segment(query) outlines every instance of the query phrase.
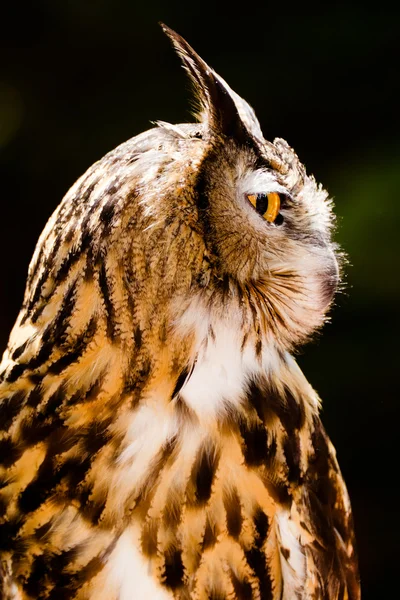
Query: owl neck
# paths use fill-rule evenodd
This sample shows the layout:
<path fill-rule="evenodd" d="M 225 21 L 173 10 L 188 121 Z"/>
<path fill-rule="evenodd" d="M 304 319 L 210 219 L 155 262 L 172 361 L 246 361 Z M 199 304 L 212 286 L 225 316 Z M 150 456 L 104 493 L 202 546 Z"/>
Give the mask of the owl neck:
<path fill-rule="evenodd" d="M 288 410 L 301 411 L 311 415 L 316 414 L 320 406 L 318 396 L 307 381 L 291 354 L 280 346 L 265 326 L 259 324 L 260 319 L 232 302 L 226 302 L 220 311 L 213 311 L 204 307 L 204 303 L 200 301 L 187 305 L 175 319 L 175 332 L 184 339 L 189 331 L 192 335 L 192 341 L 189 352 L 190 357 L 177 382 L 175 393 L 179 392 L 180 399 L 200 423 L 212 426 L 229 418 L 254 410 L 253 390 L 257 387 L 261 411 L 267 410 L 269 405 L 284 406 L 288 403 L 287 397 L 290 396 L 295 404 Z M 259 417 L 264 420 L 260 412 Z"/>

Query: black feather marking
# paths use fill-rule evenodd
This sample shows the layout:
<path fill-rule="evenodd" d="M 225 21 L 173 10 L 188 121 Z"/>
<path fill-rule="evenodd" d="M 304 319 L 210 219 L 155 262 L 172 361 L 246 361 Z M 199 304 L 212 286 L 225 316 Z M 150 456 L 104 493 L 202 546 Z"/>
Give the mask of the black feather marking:
<path fill-rule="evenodd" d="M 100 221 L 106 225 L 108 229 L 109 230 L 110 230 L 113 217 L 115 213 L 115 198 L 111 197 L 105 204 L 102 209 L 100 215 Z M 115 192 L 117 188 L 114 188 L 113 192 Z"/>
<path fill-rule="evenodd" d="M 26 582 L 23 582 L 23 589 L 30 597 L 35 598 L 40 598 L 45 589 L 47 581 L 47 566 L 45 557 L 43 555 L 35 556 L 31 569 L 30 574 Z"/>
<path fill-rule="evenodd" d="M 267 564 L 265 555 L 261 549 L 257 547 L 254 547 L 245 552 L 246 559 L 250 567 L 253 571 L 258 581 L 260 592 L 260 600 L 273 600 L 273 592 L 272 583 Z"/>
<path fill-rule="evenodd" d="M 20 411 L 26 397 L 26 391 L 18 391 L 13 394 L 7 398 L 3 399 L 0 405 L 0 431 L 7 431 L 10 427 L 14 419 Z"/>
<path fill-rule="evenodd" d="M 54 276 L 54 288 L 56 288 L 65 281 L 71 269 L 82 256 L 82 251 L 80 248 L 75 250 L 70 250 L 67 256 L 61 264 L 59 269 Z M 49 300 L 49 296 L 46 296 L 45 300 Z"/>
<path fill-rule="evenodd" d="M 240 433 L 243 440 L 243 452 L 246 464 L 250 466 L 256 466 L 262 464 L 268 456 L 268 436 L 267 431 L 264 425 L 258 422 L 247 423 L 242 420 L 239 424 Z"/>
<path fill-rule="evenodd" d="M 23 584 L 24 590 L 29 593 L 32 597 L 39 598 L 46 597 L 47 600 L 72 600 L 75 596 L 77 591 L 99 573 L 104 566 L 103 560 L 98 556 L 93 557 L 86 565 L 76 572 L 72 572 L 71 565 L 79 554 L 81 545 L 77 545 L 71 549 L 57 553 L 46 551 L 34 559 L 29 578 Z M 104 558 L 112 552 L 116 542 L 114 540 L 107 549 Z"/>
<path fill-rule="evenodd" d="M 107 335 L 112 341 L 115 337 L 115 311 L 114 306 L 111 299 L 111 295 L 112 295 L 106 269 L 103 262 L 99 271 L 99 284 L 101 296 L 102 297 L 107 314 Z"/>
<path fill-rule="evenodd" d="M 225 491 L 223 499 L 226 513 L 227 528 L 229 535 L 237 539 L 240 534 L 243 520 L 242 516 L 241 507 L 239 496 L 236 489 L 235 489 L 228 491 L 230 492 Z"/>
<path fill-rule="evenodd" d="M 21 446 L 15 443 L 9 438 L 5 438 L 0 441 L 0 465 L 2 465 L 6 468 L 8 468 L 12 465 L 21 457 L 23 450 Z"/>
<path fill-rule="evenodd" d="M 269 528 L 269 521 L 267 516 L 261 508 L 258 508 L 253 517 L 255 529 L 257 534 L 255 545 L 259 548 L 262 548 L 267 536 Z"/>
<path fill-rule="evenodd" d="M 263 552 L 263 548 L 269 529 L 269 523 L 267 515 L 263 512 L 261 508 L 258 508 L 253 517 L 256 534 L 255 542 L 253 547 L 245 552 L 246 559 L 258 580 L 261 600 L 273 600 L 273 588 L 265 553 Z"/>
<path fill-rule="evenodd" d="M 184 569 L 182 559 L 182 552 L 179 548 L 172 547 L 166 551 L 165 556 L 165 563 L 163 577 L 162 582 L 165 586 L 174 590 L 182 586 L 183 582 Z"/>
<path fill-rule="evenodd" d="M 268 404 L 280 420 L 284 428 L 289 435 L 303 427 L 305 420 L 305 413 L 303 404 L 295 399 L 291 391 L 285 386 L 283 398 L 277 390 L 272 388 L 268 397 Z"/>
<path fill-rule="evenodd" d="M 31 370 L 37 369 L 49 359 L 54 348 L 54 345 L 52 341 L 48 339 L 47 329 L 43 335 L 39 351 L 35 357 L 24 363 L 24 368 Z"/>
<path fill-rule="evenodd" d="M 291 483 L 296 483 L 297 485 L 301 483 L 300 462 L 301 453 L 300 448 L 300 441 L 298 433 L 294 432 L 289 436 L 287 436 L 283 443 L 283 450 L 285 458 L 288 468 L 288 478 Z"/>
<path fill-rule="evenodd" d="M 22 492 L 18 500 L 19 507 L 22 513 L 29 513 L 35 510 L 44 502 L 51 492 L 52 489 L 58 484 L 61 479 L 62 475 L 61 471 L 54 471 L 52 461 L 51 459 L 45 459 L 40 466 L 36 476 L 27 486 Z"/>
<path fill-rule="evenodd" d="M 4 521 L 4 522 L 0 524 L 0 551 L 8 551 L 13 547 L 14 541 L 23 523 L 23 522 L 20 516 L 18 516 L 8 521 Z"/>
<path fill-rule="evenodd" d="M 85 452 L 90 456 L 94 456 L 109 440 L 111 436 L 108 428 L 112 421 L 112 417 L 111 417 L 102 421 L 95 421 L 90 424 L 85 429 L 82 435 L 82 446 Z"/>
<path fill-rule="evenodd" d="M 91 464 L 92 457 L 87 457 L 83 460 L 78 458 L 71 458 L 66 460 L 61 467 L 57 467 L 51 455 L 48 454 L 40 466 L 36 476 L 27 486 L 22 492 L 18 501 L 19 508 L 25 513 L 29 513 L 37 509 L 54 491 L 57 485 L 64 479 L 70 494 L 76 494 L 76 489 L 78 485 L 84 479 Z"/>
<path fill-rule="evenodd" d="M 142 333 L 141 329 L 139 325 L 137 325 L 134 331 L 134 337 L 135 345 L 138 350 L 141 348 L 142 344 Z"/>
<path fill-rule="evenodd" d="M 49 417 L 53 417 L 56 412 L 62 405 L 65 398 L 65 393 L 64 386 L 60 385 L 47 400 L 45 404 L 42 408 L 40 412 L 41 418 L 46 419 Z"/>
<path fill-rule="evenodd" d="M 87 347 L 94 337 L 97 327 L 97 323 L 94 316 L 90 321 L 86 329 L 76 340 L 71 350 L 49 366 L 49 372 L 53 374 L 59 374 L 72 364 L 80 359 Z"/>
<path fill-rule="evenodd" d="M 232 570 L 230 574 L 235 593 L 235 598 L 238 600 L 253 600 L 253 593 L 252 588 L 249 582 L 244 579 L 242 580 L 237 577 Z"/>
<path fill-rule="evenodd" d="M 135 374 L 135 378 L 133 379 L 129 377 L 129 369 L 128 372 L 128 376 L 125 382 L 124 387 L 124 393 L 129 394 L 134 392 L 134 396 L 132 400 L 133 407 L 137 402 L 140 395 L 148 380 L 151 370 L 152 365 L 150 359 L 145 359 L 140 367 L 137 364 L 137 371 Z"/>
<path fill-rule="evenodd" d="M 77 296 L 76 289 L 76 281 L 74 281 L 67 291 L 63 300 L 59 311 L 56 315 L 54 319 L 45 332 L 42 339 L 42 344 L 49 342 L 53 344 L 57 343 L 58 344 L 62 343 L 71 317 L 76 305 Z"/>
<path fill-rule="evenodd" d="M 12 360 L 14 361 L 16 360 L 22 355 L 26 348 L 29 340 L 27 340 L 15 349 L 11 356 Z"/>
<path fill-rule="evenodd" d="M 21 442 L 24 448 L 27 448 L 33 446 L 49 437 L 62 423 L 58 415 L 53 415 L 53 417 L 49 419 L 44 418 L 43 414 L 39 413 L 34 419 L 28 417 L 21 421 L 19 431 Z"/>
<path fill-rule="evenodd" d="M 211 495 L 212 487 L 216 470 L 218 466 L 219 458 L 219 454 L 216 449 L 212 444 L 201 446 L 194 462 L 187 490 L 188 501 L 199 506 L 206 504 Z"/>
<path fill-rule="evenodd" d="M 269 384 L 266 380 L 262 381 L 257 381 L 253 379 L 248 383 L 247 398 L 250 404 L 256 411 L 259 418 L 265 423 L 274 415 L 280 420 L 288 435 L 292 435 L 294 431 L 303 428 L 305 421 L 305 413 L 303 403 L 297 400 L 287 386 L 284 386 L 283 393 L 279 392 L 274 386 Z"/>
<path fill-rule="evenodd" d="M 30 301 L 27 306 L 25 315 L 24 320 L 26 320 L 31 314 L 33 309 L 39 300 L 41 296 L 42 288 L 48 277 L 48 273 L 46 269 L 45 269 L 39 279 L 37 283 L 34 291 Z"/>
<path fill-rule="evenodd" d="M 76 392 L 71 397 L 67 399 L 66 404 L 69 405 L 73 405 L 81 403 L 89 402 L 95 399 L 100 392 L 102 388 L 105 377 L 105 371 L 103 371 L 95 381 L 91 384 L 87 390 L 80 389 Z"/>
<path fill-rule="evenodd" d="M 98 525 L 102 514 L 103 514 L 106 504 L 107 497 L 106 494 L 95 500 L 90 498 L 91 491 L 90 487 L 86 489 L 82 489 L 77 496 L 77 498 L 80 503 L 80 513 L 83 518 L 87 520 L 90 524 L 94 526 Z"/>
<path fill-rule="evenodd" d="M 172 393 L 171 398 L 173 398 L 178 395 L 189 376 L 189 375 L 191 371 L 188 366 L 181 371 L 181 372 L 177 379 L 177 381 L 174 389 Z"/>
<path fill-rule="evenodd" d="M 29 393 L 29 394 L 28 398 L 26 402 L 27 406 L 31 406 L 32 408 L 36 408 L 43 398 L 43 394 L 41 384 L 37 385 L 35 385 L 35 386 Z"/>
<path fill-rule="evenodd" d="M 26 370 L 26 366 L 22 364 L 17 364 L 12 367 L 6 378 L 6 381 L 10 383 L 14 383 L 25 371 Z"/>
<path fill-rule="evenodd" d="M 266 422 L 267 410 L 268 412 L 266 394 L 259 383 L 252 379 L 248 385 L 247 394 L 247 398 L 251 406 L 253 406 L 255 409 L 259 418 L 262 422 Z"/>
<path fill-rule="evenodd" d="M 59 600 L 68 600 L 72 598 L 71 579 L 71 575 L 67 570 L 68 566 L 73 563 L 79 553 L 80 548 L 79 545 L 69 549 L 58 553 L 45 550 L 43 554 L 36 556 L 33 562 L 30 574 L 24 588 L 29 594 L 35 594 L 35 598 L 41 598 L 45 593 L 47 598 L 51 598 Z M 51 585 L 52 593 L 49 596 L 46 592 Z M 53 593 L 55 588 L 57 588 L 57 595 Z"/>
<path fill-rule="evenodd" d="M 278 481 L 268 487 L 270 493 L 275 502 L 282 506 L 286 506 L 289 510 L 292 502 L 292 498 L 289 492 L 289 486 L 286 482 L 282 481 Z"/>

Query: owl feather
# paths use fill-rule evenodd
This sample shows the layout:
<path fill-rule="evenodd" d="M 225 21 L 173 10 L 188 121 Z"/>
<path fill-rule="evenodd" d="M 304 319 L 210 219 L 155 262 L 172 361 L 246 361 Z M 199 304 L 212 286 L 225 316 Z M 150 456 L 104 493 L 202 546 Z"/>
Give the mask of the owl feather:
<path fill-rule="evenodd" d="M 350 503 L 333 448 L 320 421 L 320 400 L 296 364 L 292 352 L 324 324 L 339 280 L 340 252 L 331 239 L 334 222 L 331 201 L 284 140 L 266 141 L 253 110 L 209 67 L 179 35 L 163 25 L 193 82 L 201 109 L 198 124 L 159 124 L 116 148 L 89 169 L 69 191 L 43 230 L 30 265 L 24 300 L 0 366 L 0 591 L 2 600 L 169 600 L 225 600 L 360 599 L 360 595 Z"/>

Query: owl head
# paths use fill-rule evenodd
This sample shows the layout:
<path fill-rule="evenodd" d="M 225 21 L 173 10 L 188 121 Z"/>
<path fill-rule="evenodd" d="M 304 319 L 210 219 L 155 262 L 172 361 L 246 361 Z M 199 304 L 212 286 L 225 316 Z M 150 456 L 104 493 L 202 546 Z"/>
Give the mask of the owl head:
<path fill-rule="evenodd" d="M 244 323 L 243 310 L 249 316 L 250 328 L 259 330 L 279 344 L 288 347 L 301 343 L 323 323 L 338 284 L 340 254 L 331 239 L 334 220 L 331 201 L 327 193 L 306 171 L 295 153 L 283 139 L 275 139 L 273 144 L 265 139 L 253 109 L 211 68 L 207 65 L 185 40 L 163 24 L 162 26 L 177 51 L 193 83 L 199 107 L 199 126 L 170 126 L 160 123 L 181 141 L 185 157 L 192 157 L 190 172 L 194 177 L 190 186 L 195 215 L 192 220 L 204 243 L 208 266 L 197 276 L 197 284 L 206 304 L 224 315 L 236 300 L 240 317 Z M 185 164 L 182 168 L 182 187 L 184 183 Z"/>

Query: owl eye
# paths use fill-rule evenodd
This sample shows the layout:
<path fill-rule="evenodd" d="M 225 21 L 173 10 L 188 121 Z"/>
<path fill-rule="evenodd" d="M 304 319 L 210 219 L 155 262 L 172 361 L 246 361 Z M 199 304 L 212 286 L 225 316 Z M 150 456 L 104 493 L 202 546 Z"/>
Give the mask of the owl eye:
<path fill-rule="evenodd" d="M 276 192 L 271 192 L 267 194 L 262 193 L 246 195 L 248 199 L 259 214 L 267 221 L 272 223 L 276 223 L 278 218 L 281 205 L 281 200 L 280 195 Z M 284 219 L 280 219 L 281 222 Z"/>

